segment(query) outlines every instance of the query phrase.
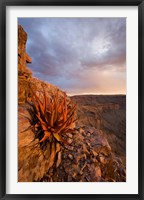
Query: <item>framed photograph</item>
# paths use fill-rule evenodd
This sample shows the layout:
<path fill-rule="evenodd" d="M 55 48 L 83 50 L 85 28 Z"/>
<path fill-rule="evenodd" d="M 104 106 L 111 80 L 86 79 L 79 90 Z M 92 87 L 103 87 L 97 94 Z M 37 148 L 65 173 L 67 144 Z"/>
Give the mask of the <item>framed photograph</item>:
<path fill-rule="evenodd" d="M 144 147 L 143 124 L 143 109 L 144 95 L 143 88 L 144 72 L 143 68 L 144 62 L 143 58 L 144 38 L 144 4 L 143 0 L 93 1 L 40 1 L 9 0 L 0 2 L 0 31 L 0 42 L 1 46 L 0 53 L 0 90 L 1 94 L 0 105 L 0 199 L 62 199 L 66 198 L 125 199 L 144 199 L 143 192 L 143 155 Z"/>

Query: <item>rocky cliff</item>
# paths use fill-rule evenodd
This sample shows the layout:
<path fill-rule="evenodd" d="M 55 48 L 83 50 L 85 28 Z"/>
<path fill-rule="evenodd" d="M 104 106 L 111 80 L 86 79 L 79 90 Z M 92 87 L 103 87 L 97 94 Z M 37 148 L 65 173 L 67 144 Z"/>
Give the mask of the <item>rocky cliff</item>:
<path fill-rule="evenodd" d="M 33 77 L 31 71 L 27 68 L 26 64 L 32 62 L 31 58 L 26 54 L 26 45 L 27 35 L 21 26 L 18 26 L 18 105 L 18 175 L 18 181 L 21 182 L 47 181 L 54 182 L 95 182 L 99 181 L 104 182 L 126 181 L 126 171 L 121 159 L 114 154 L 102 130 L 100 130 L 95 127 L 85 124 L 86 127 L 74 126 L 70 132 L 68 130 L 63 136 L 66 142 L 66 143 L 57 142 L 58 147 L 61 146 L 59 150 L 52 142 L 51 146 L 56 150 L 54 151 L 55 155 L 53 156 L 53 152 L 50 156 L 49 145 L 50 140 L 41 142 L 41 138 L 37 138 L 37 127 L 35 126 L 39 123 L 34 123 L 34 112 L 32 99 L 35 92 L 38 98 L 41 98 L 41 91 L 45 90 L 45 95 L 51 99 L 56 91 L 59 91 L 60 98 L 64 99 L 65 93 L 55 86 Z M 41 114 L 37 113 L 37 118 L 39 118 Z M 105 110 L 105 108 L 98 107 L 100 109 Z M 67 101 L 70 102 L 70 100 L 67 96 Z M 120 109 L 117 105 L 116 109 Z M 52 156 L 53 161 L 51 165 Z M 113 105 L 109 105 L 110 108 Z"/>
<path fill-rule="evenodd" d="M 78 124 L 78 126 L 89 126 L 94 127 L 97 129 L 102 130 L 106 137 L 113 150 L 116 155 L 121 157 L 125 164 L 126 160 L 126 96 L 124 95 L 78 95 L 80 96 L 75 96 L 71 97 L 72 100 L 77 103 Z"/>

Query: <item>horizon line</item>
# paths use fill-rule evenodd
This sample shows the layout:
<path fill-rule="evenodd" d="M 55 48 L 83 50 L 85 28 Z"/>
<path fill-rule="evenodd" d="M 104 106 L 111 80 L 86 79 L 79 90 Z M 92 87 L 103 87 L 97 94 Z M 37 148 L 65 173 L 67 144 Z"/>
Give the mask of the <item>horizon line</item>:
<path fill-rule="evenodd" d="M 106 95 L 112 95 L 110 96 L 114 95 L 118 95 L 116 96 L 121 95 L 125 95 L 126 97 L 126 93 L 118 93 L 120 94 L 116 93 L 89 93 L 75 94 L 69 94 L 69 93 L 66 95 L 71 96 L 77 96 L 90 95 L 100 95 L 98 96 L 103 95 L 103 96 Z"/>

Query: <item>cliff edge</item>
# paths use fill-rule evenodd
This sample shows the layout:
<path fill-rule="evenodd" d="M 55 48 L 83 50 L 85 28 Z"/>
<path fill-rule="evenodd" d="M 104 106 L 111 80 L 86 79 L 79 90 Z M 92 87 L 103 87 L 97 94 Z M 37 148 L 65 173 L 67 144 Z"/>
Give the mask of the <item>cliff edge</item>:
<path fill-rule="evenodd" d="M 122 182 L 126 181 L 126 171 L 121 159 L 114 154 L 103 132 L 93 127 L 86 126 L 84 127 L 77 127 L 74 123 L 72 128 L 64 133 L 63 137 L 66 142 L 62 143 L 58 140 L 55 146 L 54 146 L 51 140 L 51 146 L 55 149 L 52 163 L 52 152 L 50 156 L 49 140 L 42 142 L 41 138 L 37 137 L 36 126 L 38 122 L 34 123 L 34 115 L 35 110 L 33 108 L 33 94 L 37 94 L 37 98 L 41 99 L 41 93 L 44 89 L 45 98 L 53 99 L 54 94 L 58 91 L 59 93 L 59 98 L 65 99 L 65 92 L 53 85 L 40 80 L 32 76 L 32 72 L 27 68 L 26 64 L 33 62 L 26 52 L 26 47 L 27 35 L 23 28 L 19 24 L 18 29 L 18 182 L 36 182 L 40 181 L 47 182 Z M 72 104 L 72 103 L 66 95 L 66 101 Z"/>

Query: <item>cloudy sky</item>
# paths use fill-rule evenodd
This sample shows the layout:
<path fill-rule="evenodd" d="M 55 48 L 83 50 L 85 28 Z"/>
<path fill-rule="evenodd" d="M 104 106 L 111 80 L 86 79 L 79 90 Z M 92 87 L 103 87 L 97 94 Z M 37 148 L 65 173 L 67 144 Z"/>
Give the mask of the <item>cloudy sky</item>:
<path fill-rule="evenodd" d="M 59 87 L 70 95 L 79 94 L 126 94 L 126 18 L 19 18 L 18 23 L 23 26 L 24 30 L 28 33 L 27 47 L 26 51 L 32 59 L 32 64 L 27 66 L 33 71 L 33 75 L 42 80 L 47 81 Z"/>

